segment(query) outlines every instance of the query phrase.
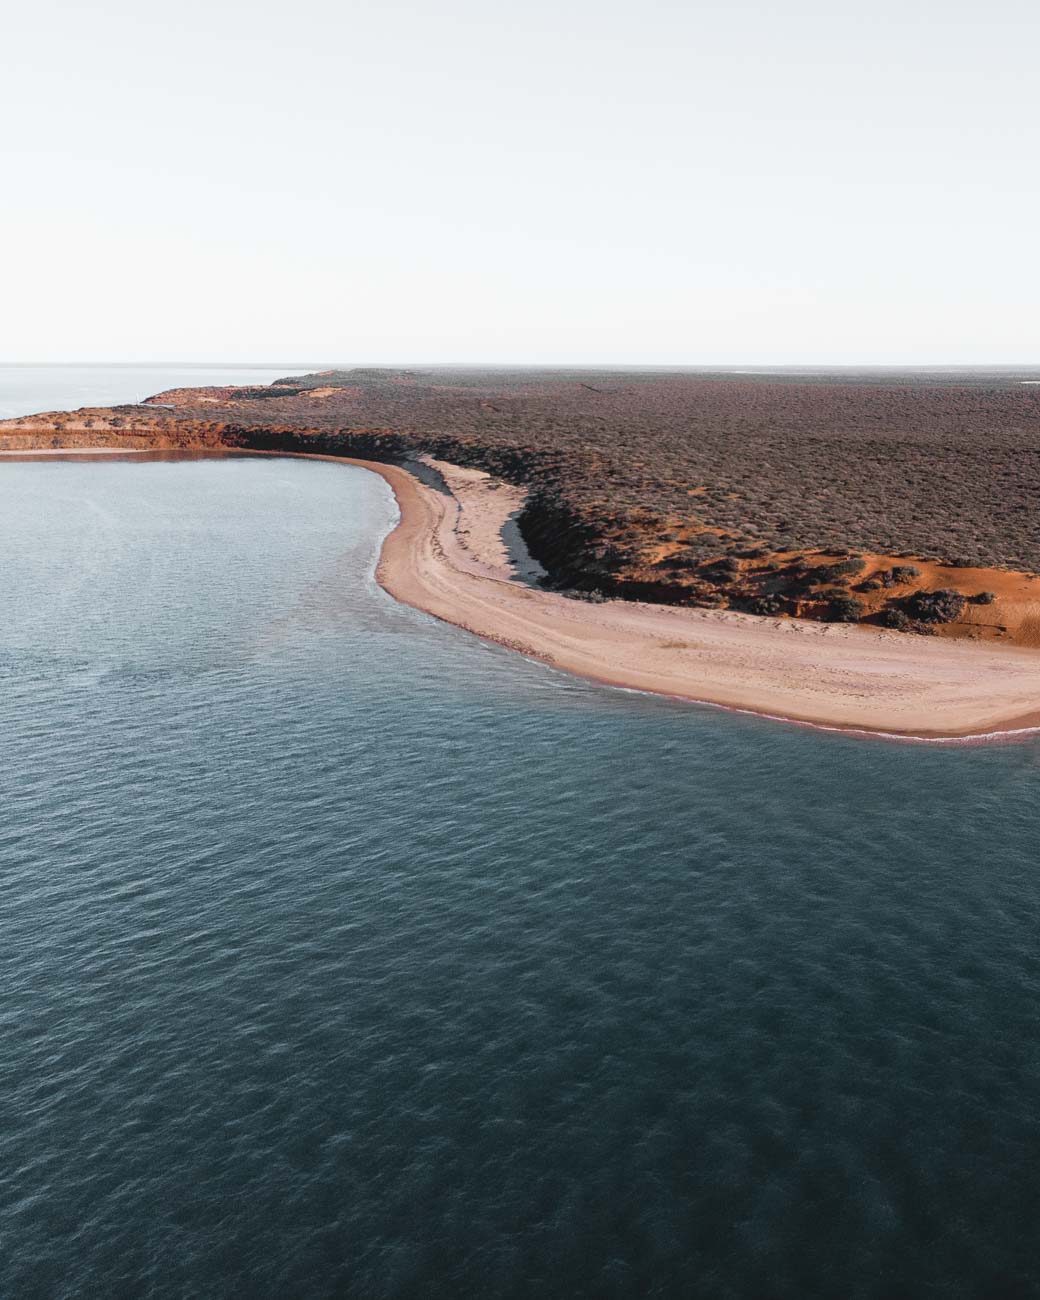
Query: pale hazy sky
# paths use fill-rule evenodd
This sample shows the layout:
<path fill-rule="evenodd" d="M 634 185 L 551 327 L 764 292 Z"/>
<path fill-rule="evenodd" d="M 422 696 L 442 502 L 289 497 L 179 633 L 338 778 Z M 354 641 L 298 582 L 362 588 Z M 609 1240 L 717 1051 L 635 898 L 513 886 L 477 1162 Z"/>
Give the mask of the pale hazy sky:
<path fill-rule="evenodd" d="M 36 1 L 6 8 L 0 31 L 2 210 L 0 360 L 504 361 L 699 364 L 754 362 L 1023 362 L 1040 360 L 1040 78 L 1040 6 L 1033 0 L 911 0 L 695 3 L 600 0 L 444 0 L 441 4 L 359 1 L 149 0 Z"/>

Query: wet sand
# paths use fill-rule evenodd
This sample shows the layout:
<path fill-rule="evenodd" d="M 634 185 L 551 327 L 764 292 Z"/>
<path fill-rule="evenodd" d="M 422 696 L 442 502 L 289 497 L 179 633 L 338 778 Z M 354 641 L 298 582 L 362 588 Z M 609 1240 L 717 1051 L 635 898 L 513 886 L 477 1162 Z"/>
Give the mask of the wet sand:
<path fill-rule="evenodd" d="M 603 683 L 821 726 L 921 739 L 986 737 L 1040 728 L 1040 653 L 1030 649 L 923 637 L 875 629 L 620 601 L 593 604 L 538 589 L 522 582 L 501 540 L 502 527 L 517 510 L 516 489 L 494 484 L 485 474 L 436 463 L 444 487 L 428 486 L 404 468 L 364 461 L 351 462 L 380 474 L 392 486 L 402 517 L 384 543 L 377 573 L 380 584 L 397 599 L 487 639 L 559 668 Z"/>
<path fill-rule="evenodd" d="M 413 469 L 346 457 L 304 456 L 355 465 L 380 475 L 392 487 L 401 518 L 383 543 L 376 579 L 394 598 L 486 639 L 563 670 L 601 683 L 818 726 L 928 741 L 992 738 L 1040 730 L 1040 651 L 1032 648 L 902 634 L 879 629 L 615 600 L 594 603 L 574 599 L 531 585 L 539 569 L 525 553 L 516 524 L 524 493 L 483 473 L 425 458 Z M 131 448 L 54 448 L 35 455 L 127 454 Z M 294 453 L 221 450 L 220 455 L 290 455 Z M 34 452 L 14 449 L 1 455 L 24 456 Z"/>

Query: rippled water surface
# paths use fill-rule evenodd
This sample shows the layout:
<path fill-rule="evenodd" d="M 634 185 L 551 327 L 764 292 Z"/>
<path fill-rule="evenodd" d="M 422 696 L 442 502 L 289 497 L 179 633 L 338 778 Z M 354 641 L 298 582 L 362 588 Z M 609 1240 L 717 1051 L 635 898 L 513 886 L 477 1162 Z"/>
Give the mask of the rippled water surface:
<path fill-rule="evenodd" d="M 374 556 L 395 509 L 382 480 L 348 466 L 275 460 L 0 464 L 3 617 L 0 621 L 0 1295 L 15 1297 L 993 1297 L 1040 1294 L 1035 1258 L 1040 1156 L 1039 746 L 919 747 L 829 735 L 595 687 L 527 662 L 390 601 L 371 581 Z"/>

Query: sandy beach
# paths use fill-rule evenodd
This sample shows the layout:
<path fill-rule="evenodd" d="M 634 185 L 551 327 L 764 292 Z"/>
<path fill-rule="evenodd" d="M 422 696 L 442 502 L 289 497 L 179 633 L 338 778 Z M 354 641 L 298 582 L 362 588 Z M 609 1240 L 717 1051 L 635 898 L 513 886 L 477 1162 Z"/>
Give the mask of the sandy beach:
<path fill-rule="evenodd" d="M 376 575 L 381 586 L 399 601 L 555 668 L 602 683 L 822 727 L 928 741 L 985 739 L 1040 730 L 1040 650 L 1029 647 L 920 636 L 873 628 L 618 600 L 582 601 L 535 586 L 540 570 L 524 547 L 515 521 L 524 503 L 524 491 L 479 471 L 423 457 L 409 468 L 356 458 L 226 448 L 222 454 L 297 455 L 355 465 L 382 476 L 394 493 L 401 519 L 384 541 Z M 80 447 L 6 450 L 7 456 L 128 454 L 132 448 Z"/>
<path fill-rule="evenodd" d="M 520 492 L 477 471 L 428 462 L 443 478 L 439 490 L 401 467 L 356 460 L 350 462 L 379 473 L 393 489 L 402 517 L 384 543 L 376 577 L 393 597 L 482 637 L 561 669 L 599 682 L 821 726 L 927 740 L 985 737 L 1040 728 L 1040 653 L 1029 649 L 928 638 L 881 630 L 622 601 L 584 602 L 526 585 L 512 562 L 501 532 L 523 500 Z"/>

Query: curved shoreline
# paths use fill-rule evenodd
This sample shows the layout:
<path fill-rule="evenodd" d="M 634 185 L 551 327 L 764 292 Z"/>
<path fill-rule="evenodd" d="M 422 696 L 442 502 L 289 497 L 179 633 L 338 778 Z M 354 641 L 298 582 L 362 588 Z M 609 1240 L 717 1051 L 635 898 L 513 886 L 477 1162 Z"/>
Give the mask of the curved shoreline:
<path fill-rule="evenodd" d="M 619 601 L 588 603 L 519 582 L 502 555 L 488 554 L 489 520 L 479 517 L 484 500 L 499 528 L 505 520 L 501 499 L 490 503 L 501 486 L 479 472 L 447 466 L 455 475 L 487 480 L 486 486 L 468 481 L 465 494 L 431 488 L 400 465 L 330 454 L 224 448 L 217 454 L 299 457 L 350 465 L 375 473 L 387 483 L 397 503 L 400 519 L 382 541 L 375 579 L 393 598 L 479 637 L 566 672 L 605 685 L 816 728 L 903 741 L 934 743 L 1005 741 L 1040 732 L 1040 653 L 1032 649 L 916 637 L 877 629 L 762 617 L 733 612 Z M 474 499 L 477 527 L 471 531 L 465 509 Z M 481 535 L 474 548 L 465 539 L 472 531 Z"/>
<path fill-rule="evenodd" d="M 888 631 L 760 618 L 743 614 L 615 601 L 592 605 L 521 584 L 458 551 L 456 501 L 423 485 L 403 467 L 362 460 L 328 457 L 375 472 L 391 486 L 401 519 L 383 541 L 376 579 L 394 599 L 531 658 L 598 683 L 813 727 L 908 741 L 939 743 L 1001 740 L 1040 732 L 1040 653 L 1022 649 L 918 638 Z"/>

